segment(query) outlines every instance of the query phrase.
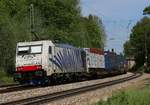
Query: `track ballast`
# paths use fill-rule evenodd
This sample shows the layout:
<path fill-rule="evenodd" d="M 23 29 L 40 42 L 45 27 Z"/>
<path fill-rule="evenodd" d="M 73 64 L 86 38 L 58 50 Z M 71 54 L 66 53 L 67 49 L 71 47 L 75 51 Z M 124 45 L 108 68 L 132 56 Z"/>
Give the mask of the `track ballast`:
<path fill-rule="evenodd" d="M 137 73 L 136 73 L 131 76 L 116 80 L 111 81 L 98 84 L 96 84 L 88 86 L 78 88 L 74 89 L 72 89 L 64 91 L 53 93 L 45 95 L 43 95 L 35 97 L 24 99 L 10 102 L 6 103 L 2 103 L 1 105 L 21 105 L 19 104 L 24 105 L 35 105 L 49 102 L 53 101 L 67 97 L 82 93 L 89 91 L 92 91 L 93 90 L 102 88 L 113 85 L 124 82 L 130 80 L 140 77 L 143 74 Z"/>

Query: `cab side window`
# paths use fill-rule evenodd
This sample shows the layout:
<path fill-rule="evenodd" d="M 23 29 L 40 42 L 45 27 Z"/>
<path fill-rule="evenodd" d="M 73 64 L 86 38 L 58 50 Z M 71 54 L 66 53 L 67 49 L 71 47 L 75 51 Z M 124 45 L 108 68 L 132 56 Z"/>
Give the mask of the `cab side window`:
<path fill-rule="evenodd" d="M 52 48 L 53 47 L 49 46 L 49 54 L 52 54 Z"/>

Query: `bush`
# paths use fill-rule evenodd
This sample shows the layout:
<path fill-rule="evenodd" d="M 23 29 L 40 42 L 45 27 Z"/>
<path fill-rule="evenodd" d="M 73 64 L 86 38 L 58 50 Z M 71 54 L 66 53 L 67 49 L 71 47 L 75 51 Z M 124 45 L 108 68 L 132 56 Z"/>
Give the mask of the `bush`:
<path fill-rule="evenodd" d="M 142 72 L 150 73 L 150 67 L 141 66 L 137 71 L 140 72 L 144 73 Z"/>
<path fill-rule="evenodd" d="M 150 87 L 148 87 L 144 88 L 145 89 L 138 91 L 140 90 L 129 90 L 124 92 L 120 92 L 116 94 L 115 94 L 110 98 L 106 101 L 101 101 L 94 105 L 149 105 L 150 101 Z"/>
<path fill-rule="evenodd" d="M 145 67 L 145 72 L 148 73 L 150 73 L 150 67 L 146 67 L 148 68 Z"/>
<path fill-rule="evenodd" d="M 1 67 L 0 69 L 0 85 L 5 84 L 14 83 L 13 78 L 12 76 L 7 74 Z"/>

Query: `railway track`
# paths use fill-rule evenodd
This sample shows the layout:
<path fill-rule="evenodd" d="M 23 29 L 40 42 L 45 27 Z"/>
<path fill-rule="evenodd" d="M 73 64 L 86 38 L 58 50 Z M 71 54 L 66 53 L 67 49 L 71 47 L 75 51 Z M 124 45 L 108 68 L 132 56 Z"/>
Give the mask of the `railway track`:
<path fill-rule="evenodd" d="M 10 84 L 10 85 L 2 85 L 0 86 L 0 94 L 2 94 L 2 93 L 17 92 L 18 91 L 30 90 L 30 89 L 41 88 L 40 84 L 39 86 L 31 86 L 31 85 L 20 85 L 20 84 L 16 84 L 16 85 L 15 84 Z M 46 86 L 54 86 L 55 85 L 67 84 L 67 82 L 63 82 L 63 83 L 55 84 L 54 82 L 53 84 L 47 85 Z M 74 83 L 77 82 L 77 81 L 68 82 L 68 83 Z M 79 81 L 78 81 L 79 82 Z M 80 82 L 81 82 L 81 81 Z"/>
<path fill-rule="evenodd" d="M 143 74 L 137 73 L 133 75 L 128 77 L 116 80 L 111 81 L 98 84 L 96 84 L 88 86 L 78 88 L 64 91 L 53 93 L 45 95 L 35 97 L 19 100 L 5 103 L 1 103 L 0 105 L 35 105 L 49 102 L 53 101 L 67 97 L 82 93 L 89 91 L 92 91 L 93 90 L 102 88 L 113 85 L 127 81 L 140 77 Z"/>
<path fill-rule="evenodd" d="M 0 90 L 0 94 L 4 93 L 15 92 L 19 91 L 28 90 L 36 88 L 42 88 L 39 86 L 35 86 L 37 87 L 25 85 L 18 85 L 20 84 L 17 85 L 4 87 L 1 89 Z"/>
<path fill-rule="evenodd" d="M 20 91 L 29 90 L 37 88 L 41 88 L 40 84 L 39 86 L 37 86 L 25 85 L 15 84 L 11 84 L 9 85 L 1 85 L 0 88 L 0 94 L 4 93 L 15 92 Z M 67 82 L 65 82 L 64 82 L 57 84 L 53 83 L 49 85 L 46 86 L 52 86 L 56 85 L 67 84 Z M 76 82 L 87 81 L 86 78 L 85 80 L 75 81 L 69 82 L 68 83 L 75 83 Z M 89 80 L 90 80 L 90 79 L 89 78 Z"/>
<path fill-rule="evenodd" d="M 13 84 L 1 85 L 0 84 L 0 88 L 12 87 L 15 86 L 20 85 L 16 83 Z"/>

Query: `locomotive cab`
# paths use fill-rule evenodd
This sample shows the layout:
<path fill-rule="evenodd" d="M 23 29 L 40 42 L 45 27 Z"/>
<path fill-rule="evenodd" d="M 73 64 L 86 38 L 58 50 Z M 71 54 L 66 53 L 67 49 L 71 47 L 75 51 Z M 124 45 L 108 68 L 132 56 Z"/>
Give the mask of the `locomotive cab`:
<path fill-rule="evenodd" d="M 17 44 L 16 53 L 16 71 L 14 75 L 14 78 L 15 80 L 20 82 L 21 83 L 34 84 L 41 84 L 45 82 L 47 77 L 47 72 L 46 72 L 48 68 L 49 68 L 49 72 L 51 70 L 49 66 L 50 64 L 49 60 L 52 56 L 52 49 L 54 45 L 53 44 L 51 41 L 36 41 L 32 42 L 20 42 Z"/>

